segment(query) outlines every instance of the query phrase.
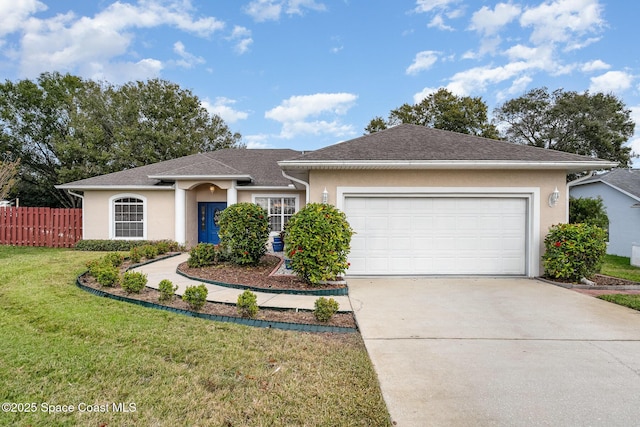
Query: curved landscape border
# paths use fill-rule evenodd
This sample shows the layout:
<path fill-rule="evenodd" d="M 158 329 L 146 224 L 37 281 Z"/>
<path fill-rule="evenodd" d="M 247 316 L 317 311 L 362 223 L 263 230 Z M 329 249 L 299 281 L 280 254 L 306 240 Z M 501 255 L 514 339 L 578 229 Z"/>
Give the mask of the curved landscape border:
<path fill-rule="evenodd" d="M 358 331 L 357 328 L 323 325 L 262 320 L 237 317 L 216 315 L 191 311 L 167 306 L 150 302 L 113 294 L 84 285 L 81 281 L 81 277 L 87 272 L 85 272 L 76 277 L 76 285 L 81 289 L 92 294 L 149 308 L 167 311 L 187 316 L 200 318 L 208 320 L 238 324 L 248 326 L 305 332 L 326 333 L 353 333 Z M 130 266 L 127 270 L 158 261 L 162 259 L 179 255 L 179 252 Z M 262 291 L 262 288 L 254 288 L 258 291 Z M 206 283 L 219 284 L 210 281 Z M 197 281 L 202 279 L 195 278 Z"/>
<path fill-rule="evenodd" d="M 305 295 L 320 296 L 344 296 L 348 295 L 348 285 L 341 288 L 329 289 L 312 289 L 308 290 L 292 289 L 281 289 L 258 287 L 248 285 L 236 284 L 232 284 L 205 279 L 190 275 L 181 271 L 176 267 L 176 273 L 186 278 L 214 285 L 235 289 L 248 290 L 255 292 L 260 292 L 278 294 Z"/>

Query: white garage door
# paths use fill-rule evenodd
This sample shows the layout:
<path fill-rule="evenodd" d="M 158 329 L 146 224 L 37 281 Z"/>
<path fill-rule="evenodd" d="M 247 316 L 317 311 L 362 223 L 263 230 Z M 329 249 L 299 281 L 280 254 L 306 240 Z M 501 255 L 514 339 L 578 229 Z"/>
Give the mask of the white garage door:
<path fill-rule="evenodd" d="M 449 197 L 362 197 L 348 196 L 345 200 L 345 212 L 352 227 L 356 233 L 352 238 L 349 275 L 409 275 L 413 274 L 456 275 L 524 275 L 526 271 L 527 213 L 527 198 Z"/>

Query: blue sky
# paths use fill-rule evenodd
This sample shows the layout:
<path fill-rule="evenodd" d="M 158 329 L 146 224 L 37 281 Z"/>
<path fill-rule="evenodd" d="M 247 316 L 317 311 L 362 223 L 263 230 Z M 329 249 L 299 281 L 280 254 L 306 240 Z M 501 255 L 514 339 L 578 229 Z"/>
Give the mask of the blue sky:
<path fill-rule="evenodd" d="M 139 0 L 96 0 L 0 0 L 0 80 L 34 79 L 43 71 L 60 71 L 115 83 L 158 77 L 172 81 L 196 94 L 210 111 L 221 115 L 233 131 L 240 132 L 249 147 L 289 148 L 310 150 L 362 135 L 367 124 L 375 116 L 387 117 L 389 111 L 405 103 L 418 102 L 425 96 L 443 86 L 458 95 L 481 96 L 492 112 L 493 108 L 534 88 L 545 86 L 553 89 L 614 93 L 631 109 L 634 120 L 640 124 L 640 63 L 637 16 L 630 9 L 629 3 L 616 0 L 481 1 L 445 0 Z M 640 154 L 640 128 L 630 143 Z"/>

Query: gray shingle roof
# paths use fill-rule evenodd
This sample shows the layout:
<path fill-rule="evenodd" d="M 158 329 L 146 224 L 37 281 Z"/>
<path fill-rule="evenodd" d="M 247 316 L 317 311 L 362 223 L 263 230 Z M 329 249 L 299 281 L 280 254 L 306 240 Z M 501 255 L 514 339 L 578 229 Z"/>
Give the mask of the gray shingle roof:
<path fill-rule="evenodd" d="M 366 135 L 311 152 L 298 157 L 293 161 L 404 161 L 408 160 L 439 161 L 518 161 L 547 162 L 581 162 L 597 160 L 589 157 L 552 150 L 516 144 L 416 125 L 403 124 L 375 133 Z"/>
<path fill-rule="evenodd" d="M 213 180 L 217 177 L 235 178 L 254 186 L 286 186 L 291 183 L 282 176 L 277 162 L 298 156 L 300 152 L 287 149 L 225 149 L 212 152 L 201 153 L 108 174 L 85 179 L 65 184 L 58 187 L 71 189 L 78 188 L 109 186 L 133 187 L 144 186 L 160 186 L 169 181 L 173 181 L 178 177 L 186 178 L 193 177 L 209 177 Z"/>
<path fill-rule="evenodd" d="M 640 200 L 640 169 L 615 169 L 602 174 L 594 175 L 590 177 L 570 184 L 571 186 L 575 186 L 602 182 L 621 190 Z"/>

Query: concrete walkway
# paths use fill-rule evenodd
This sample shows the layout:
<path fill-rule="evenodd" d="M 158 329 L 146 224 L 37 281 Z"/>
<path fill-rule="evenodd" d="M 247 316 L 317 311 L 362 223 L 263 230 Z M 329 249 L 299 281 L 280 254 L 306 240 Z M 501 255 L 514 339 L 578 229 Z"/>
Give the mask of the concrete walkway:
<path fill-rule="evenodd" d="M 364 341 L 378 376 L 384 398 L 393 421 L 399 426 L 637 426 L 640 419 L 640 312 L 536 280 L 525 279 L 465 278 L 379 278 L 375 279 L 349 279 L 349 293 Z"/>
<path fill-rule="evenodd" d="M 168 279 L 178 286 L 176 294 L 182 296 L 187 286 L 198 285 L 204 282 L 190 279 L 176 273 L 176 269 L 179 264 L 186 262 L 189 257 L 188 252 L 177 256 L 158 261 L 135 268 L 132 270 L 147 274 L 149 287 L 157 289 L 161 280 Z M 313 310 L 315 302 L 319 297 L 315 295 L 300 295 L 278 294 L 263 292 L 254 292 L 257 296 L 257 303 L 262 308 L 277 308 Z M 242 293 L 243 289 L 236 289 L 204 283 L 208 290 L 207 301 L 236 304 L 238 296 Z M 339 303 L 340 311 L 353 311 L 348 296 L 331 296 Z"/>

